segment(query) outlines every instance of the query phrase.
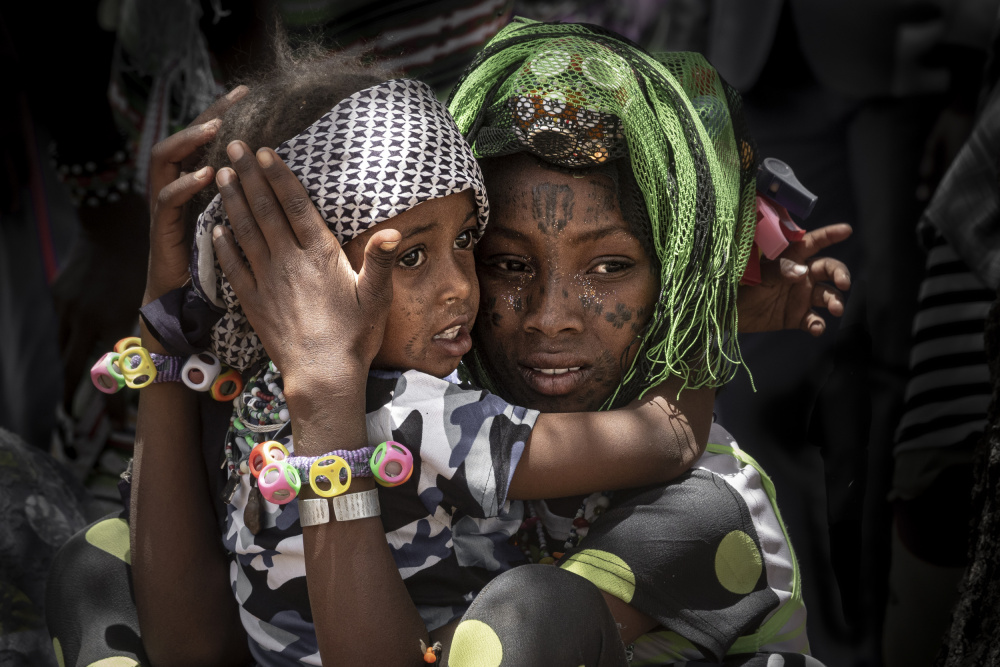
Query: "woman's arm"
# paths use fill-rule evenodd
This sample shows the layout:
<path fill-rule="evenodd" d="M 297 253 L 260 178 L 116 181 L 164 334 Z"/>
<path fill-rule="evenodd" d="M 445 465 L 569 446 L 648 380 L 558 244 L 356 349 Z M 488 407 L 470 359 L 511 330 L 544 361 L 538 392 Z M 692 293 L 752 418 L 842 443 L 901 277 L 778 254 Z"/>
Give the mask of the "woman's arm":
<path fill-rule="evenodd" d="M 400 236 L 396 230 L 380 230 L 368 241 L 363 271 L 356 275 L 296 177 L 270 149 L 262 149 L 256 158 L 241 141 L 228 148 L 235 170 L 222 170 L 217 178 L 233 232 L 216 228 L 215 247 L 221 265 L 237 294 L 247 316 L 283 377 L 297 455 L 313 456 L 337 449 L 356 449 L 367 445 L 364 390 L 369 364 L 379 348 L 392 293 L 392 269 Z M 306 573 L 310 601 L 321 655 L 325 664 L 420 664 L 418 640 L 428 637 L 392 557 L 380 519 L 372 517 L 303 528 Z M 372 479 L 354 479 L 349 494 L 375 488 Z M 246 254 L 249 266 L 240 258 L 234 239 Z"/>
<path fill-rule="evenodd" d="M 153 664 L 245 664 L 250 658 L 236 603 L 230 588 L 228 562 L 222 547 L 201 446 L 201 430 L 197 396 L 180 383 L 153 384 L 141 391 L 133 470 L 130 525 L 133 583 L 144 646 Z M 154 147 L 151 169 L 153 192 L 150 263 L 144 304 L 187 281 L 188 248 L 184 240 L 182 207 L 198 191 L 211 182 L 212 170 L 182 175 L 180 163 L 213 137 L 219 124 L 206 124 L 246 91 L 239 88 L 203 114 L 188 128 Z M 152 352 L 167 352 L 141 323 L 142 345 Z"/>

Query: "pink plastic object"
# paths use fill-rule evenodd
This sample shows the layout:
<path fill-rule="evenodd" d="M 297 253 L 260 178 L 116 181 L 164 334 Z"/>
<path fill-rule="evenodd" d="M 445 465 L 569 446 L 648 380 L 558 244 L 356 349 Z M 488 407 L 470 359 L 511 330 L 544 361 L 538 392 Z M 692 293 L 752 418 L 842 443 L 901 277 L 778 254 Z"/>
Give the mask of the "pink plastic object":
<path fill-rule="evenodd" d="M 91 370 L 91 375 L 92 381 L 96 388 L 104 393 L 111 394 L 116 393 L 125 386 L 125 378 L 118 370 L 115 365 L 118 361 L 120 355 L 115 352 L 108 352 L 101 357 L 94 365 Z"/>
<path fill-rule="evenodd" d="M 379 484 L 389 487 L 399 486 L 408 480 L 413 470 L 413 460 L 412 455 L 406 447 L 396 441 L 388 441 L 379 445 L 374 451 L 370 460 L 370 464 L 374 477 Z"/>
<path fill-rule="evenodd" d="M 276 504 L 285 504 L 296 498 L 301 488 L 301 479 L 298 471 L 293 467 L 284 461 L 275 461 L 265 466 L 260 472 L 257 479 L 257 483 L 262 497 L 269 502 Z"/>
<path fill-rule="evenodd" d="M 759 195 L 756 198 L 758 220 L 755 235 L 755 242 L 765 256 L 769 259 L 775 259 L 786 249 L 790 241 L 800 241 L 806 232 L 796 225 L 785 208 Z"/>

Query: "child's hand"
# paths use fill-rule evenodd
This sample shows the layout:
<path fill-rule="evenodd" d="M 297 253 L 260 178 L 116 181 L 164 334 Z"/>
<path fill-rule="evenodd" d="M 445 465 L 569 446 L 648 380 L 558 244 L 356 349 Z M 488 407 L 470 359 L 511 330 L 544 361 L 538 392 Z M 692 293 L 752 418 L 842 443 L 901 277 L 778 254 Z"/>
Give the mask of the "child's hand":
<path fill-rule="evenodd" d="M 235 141 L 227 149 L 235 169 L 221 169 L 216 179 L 233 231 L 217 226 L 213 238 L 220 265 L 232 285 L 249 320 L 268 353 L 285 378 L 286 387 L 319 384 L 335 392 L 357 392 L 364 383 L 369 365 L 380 347 L 387 314 L 392 301 L 392 274 L 400 233 L 389 228 L 375 233 L 367 244 L 363 269 L 356 274 L 299 180 L 271 149 L 263 148 L 254 156 L 243 142 Z M 240 256 L 236 241 L 245 253 L 249 266 Z"/>
<path fill-rule="evenodd" d="M 150 253 L 144 304 L 149 302 L 186 283 L 189 277 L 190 246 L 186 241 L 183 217 L 184 207 L 196 193 L 212 182 L 213 171 L 210 166 L 192 173 L 188 172 L 201 148 L 215 136 L 220 125 L 219 117 L 248 92 L 246 86 L 240 86 L 215 102 L 192 122 L 187 128 L 169 137 L 152 148 L 150 164 Z"/>
<path fill-rule="evenodd" d="M 838 317 L 844 313 L 844 297 L 842 291 L 849 290 L 851 283 L 850 274 L 844 262 L 828 257 L 814 257 L 816 253 L 831 245 L 845 240 L 853 233 L 850 225 L 841 223 L 820 228 L 807 233 L 801 241 L 792 243 L 776 261 L 761 261 L 761 283 L 756 286 L 741 286 L 738 293 L 739 333 L 746 333 L 792 329 L 800 329 L 814 336 L 820 336 L 826 329 L 826 321 L 813 308 L 824 308 L 832 315 Z"/>

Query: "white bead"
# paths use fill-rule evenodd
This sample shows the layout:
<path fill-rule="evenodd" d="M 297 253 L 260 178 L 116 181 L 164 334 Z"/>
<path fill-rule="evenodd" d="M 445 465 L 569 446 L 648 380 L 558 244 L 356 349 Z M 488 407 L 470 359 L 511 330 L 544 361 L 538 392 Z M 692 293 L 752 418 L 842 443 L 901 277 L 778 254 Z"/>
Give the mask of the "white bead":
<path fill-rule="evenodd" d="M 203 352 L 190 356 L 187 360 L 184 365 L 181 372 L 181 379 L 186 386 L 195 391 L 203 392 L 209 390 L 221 372 L 221 364 L 217 357 L 207 352 Z M 189 374 L 192 370 L 198 370 L 202 372 L 203 378 L 201 382 L 196 383 L 190 379 Z"/>
<path fill-rule="evenodd" d="M 289 413 L 287 409 L 288 408 L 282 408 L 279 413 L 279 417 L 280 421 L 285 422 L 289 421 Z"/>

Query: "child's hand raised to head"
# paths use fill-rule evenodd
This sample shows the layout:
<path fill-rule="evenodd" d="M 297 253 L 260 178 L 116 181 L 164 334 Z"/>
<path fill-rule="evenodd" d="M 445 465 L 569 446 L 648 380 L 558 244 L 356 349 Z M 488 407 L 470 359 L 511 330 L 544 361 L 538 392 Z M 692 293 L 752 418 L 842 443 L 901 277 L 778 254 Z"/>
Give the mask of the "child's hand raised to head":
<path fill-rule="evenodd" d="M 186 242 L 183 212 L 185 206 L 195 194 L 212 182 L 213 171 L 210 166 L 194 172 L 190 171 L 201 150 L 216 134 L 221 124 L 219 118 L 236 102 L 244 97 L 249 90 L 244 86 L 239 86 L 214 103 L 194 120 L 187 128 L 170 136 L 153 147 L 150 160 L 150 254 L 143 305 L 154 300 L 173 289 L 183 286 L 189 278 L 190 245 Z"/>
<path fill-rule="evenodd" d="M 738 295 L 739 333 L 749 333 L 787 329 L 800 329 L 814 336 L 820 336 L 826 329 L 826 322 L 814 308 L 823 308 L 836 317 L 843 315 L 845 303 L 843 292 L 851 287 L 851 275 L 843 262 L 829 257 L 815 257 L 816 253 L 849 237 L 853 231 L 850 225 L 841 223 L 820 228 L 807 233 L 801 241 L 792 243 L 776 261 L 762 261 L 760 285 L 753 286 L 741 286 Z"/>
<path fill-rule="evenodd" d="M 364 265 L 359 275 L 353 270 L 333 233 L 329 230 L 298 179 L 272 149 L 262 148 L 255 157 L 244 142 L 234 141 L 227 149 L 235 170 L 222 168 L 216 179 L 233 232 L 220 225 L 213 232 L 214 247 L 222 269 L 232 285 L 247 316 L 272 360 L 282 371 L 287 386 L 319 383 L 334 392 L 356 392 L 381 344 L 387 313 L 392 301 L 392 274 L 400 233 L 392 228 L 376 232 L 366 245 Z M 236 242 L 246 255 L 247 262 L 241 258 Z"/>

